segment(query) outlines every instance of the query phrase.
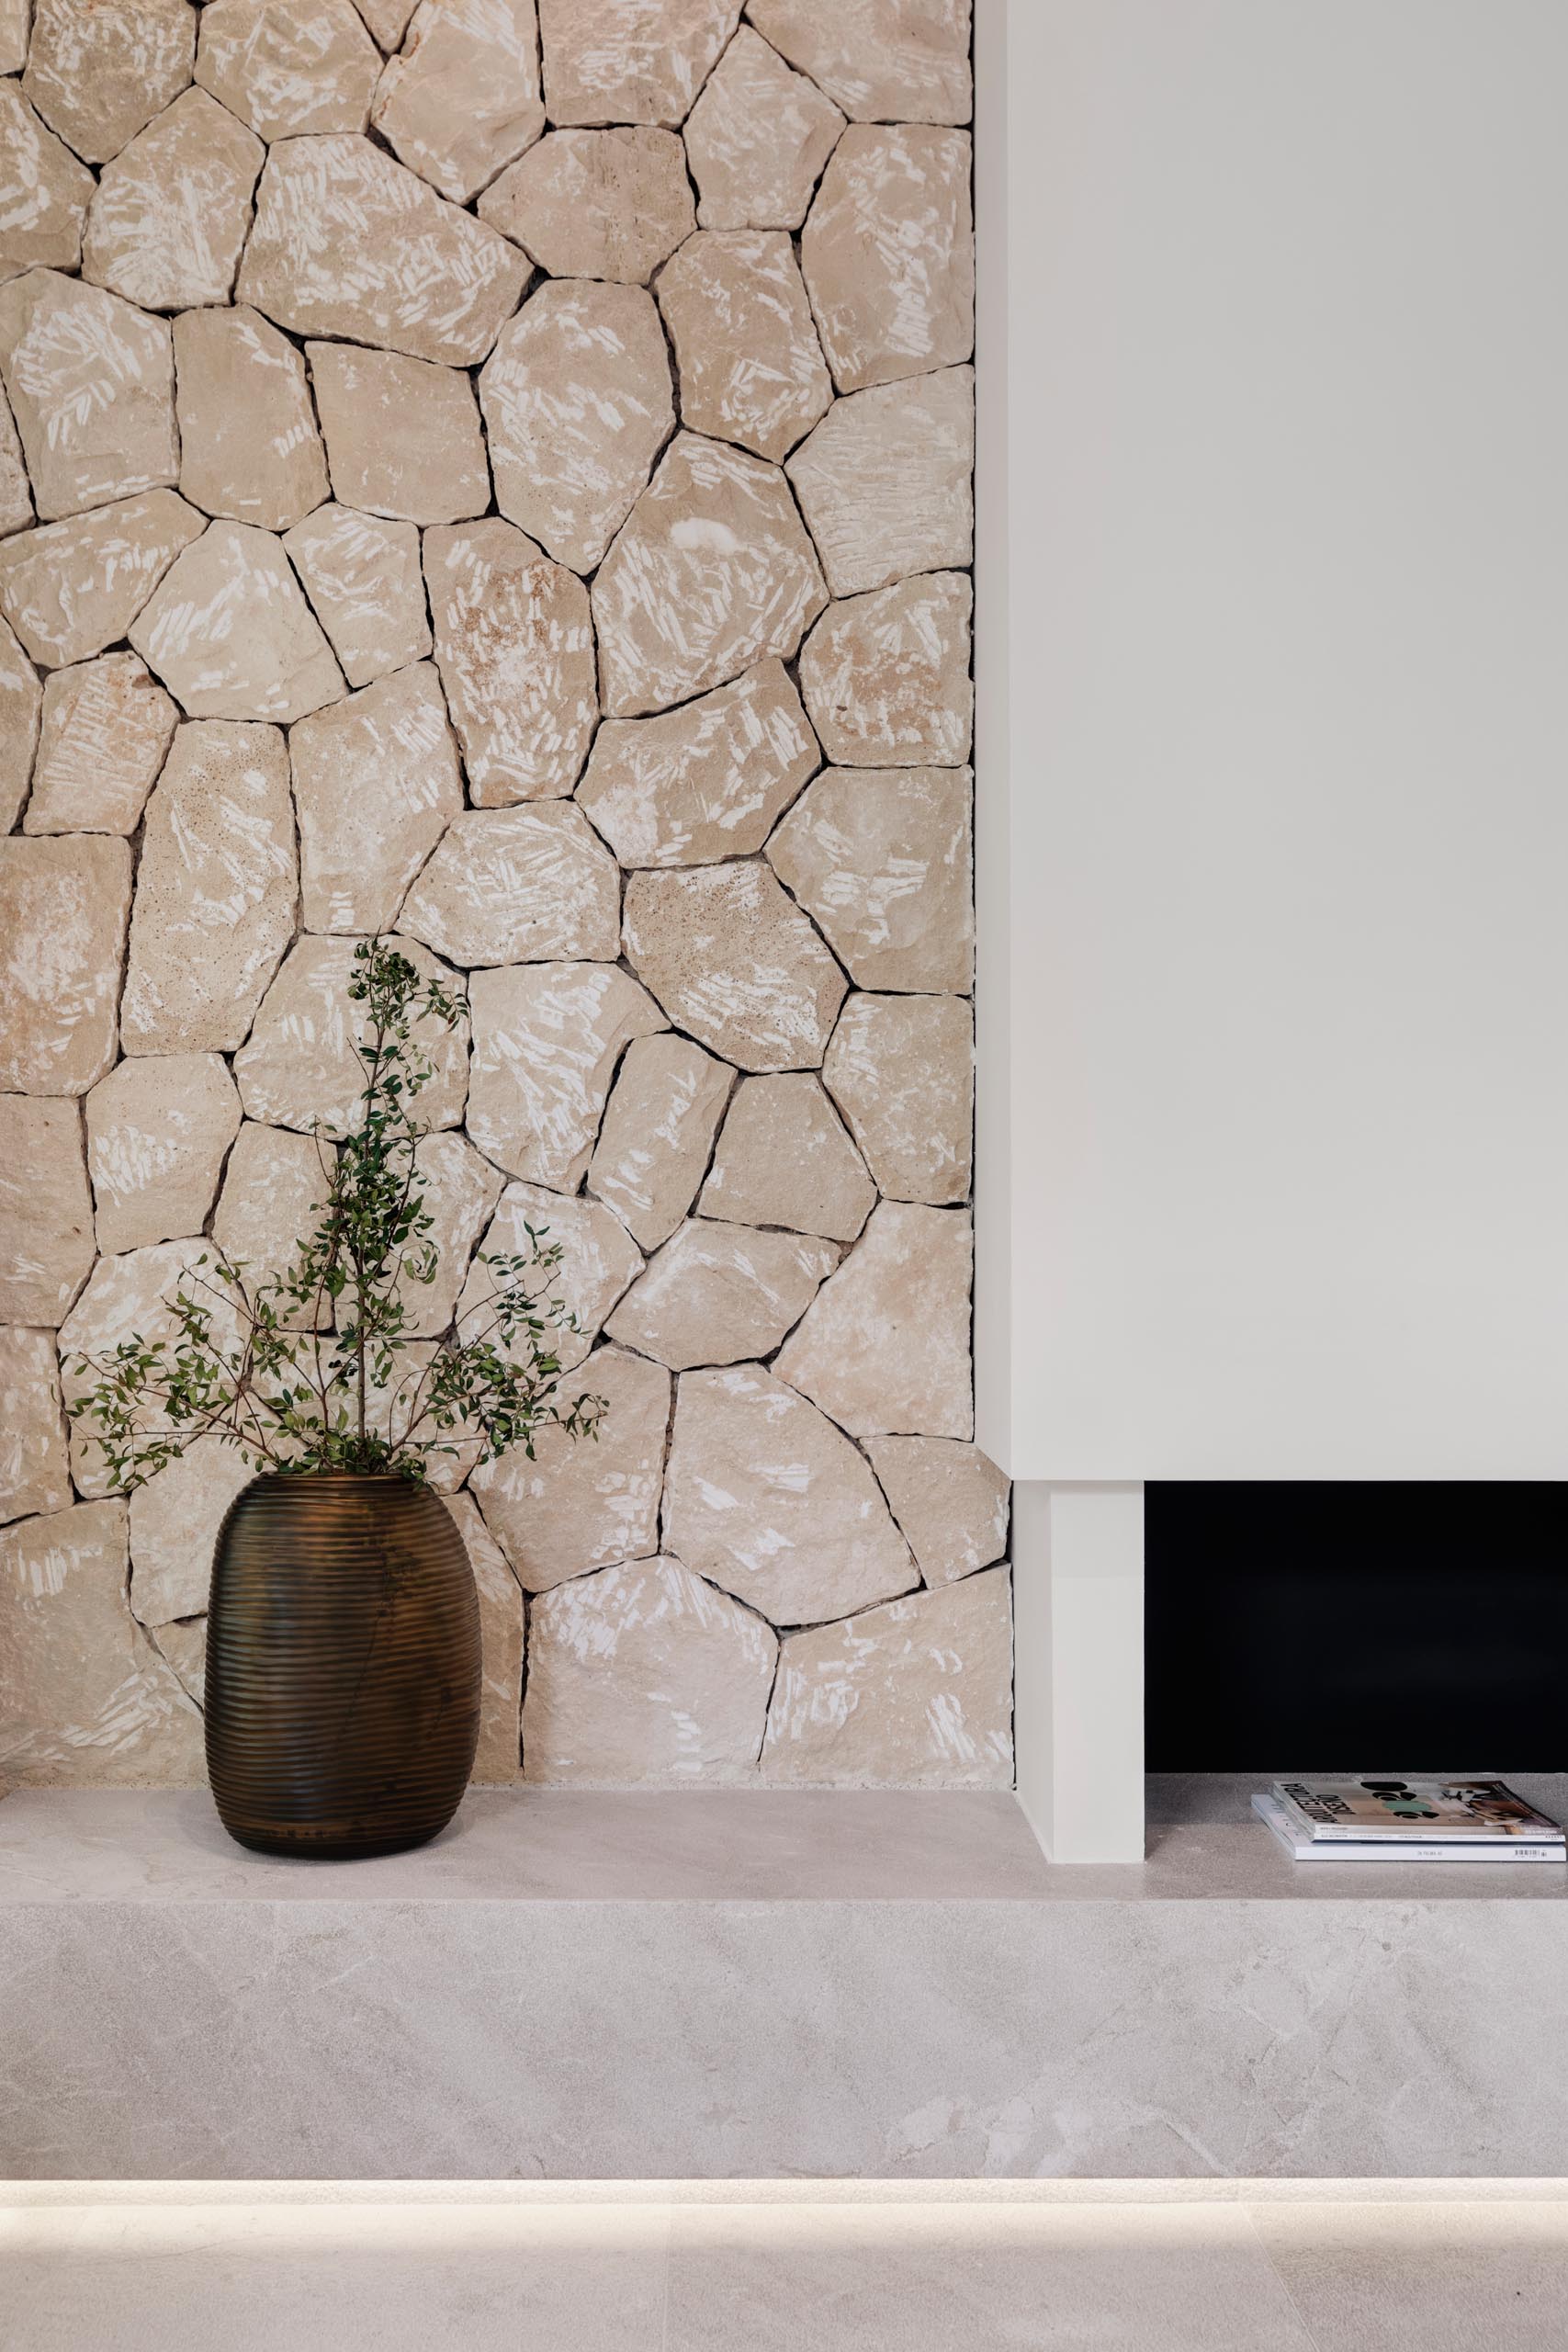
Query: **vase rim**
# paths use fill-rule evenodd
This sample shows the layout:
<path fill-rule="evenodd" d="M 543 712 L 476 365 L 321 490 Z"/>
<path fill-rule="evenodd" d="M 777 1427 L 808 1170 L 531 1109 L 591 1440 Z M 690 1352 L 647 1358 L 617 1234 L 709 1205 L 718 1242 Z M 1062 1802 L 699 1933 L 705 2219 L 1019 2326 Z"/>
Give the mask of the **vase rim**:
<path fill-rule="evenodd" d="M 309 1484 L 330 1483 L 363 1486 L 382 1484 L 413 1487 L 424 1484 L 401 1473 L 386 1471 L 360 1472 L 344 1469 L 289 1471 L 273 1469 L 258 1472 L 252 1483 L 270 1483 L 290 1487 L 303 1487 Z"/>

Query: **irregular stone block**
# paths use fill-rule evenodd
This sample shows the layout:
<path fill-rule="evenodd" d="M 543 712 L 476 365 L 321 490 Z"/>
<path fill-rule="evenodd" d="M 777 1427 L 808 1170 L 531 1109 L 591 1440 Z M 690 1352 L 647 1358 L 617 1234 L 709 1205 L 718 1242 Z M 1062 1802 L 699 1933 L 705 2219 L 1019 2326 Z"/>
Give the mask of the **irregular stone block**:
<path fill-rule="evenodd" d="M 826 599 L 818 563 L 780 471 L 737 450 L 684 432 L 678 435 L 605 558 L 592 585 L 593 618 L 599 635 L 602 695 L 607 716 L 634 716 L 670 706 L 732 678 L 768 654 L 788 659 Z"/>
<path fill-rule="evenodd" d="M 0 288 L 0 365 L 41 518 L 51 521 L 175 481 L 178 473 L 172 349 L 168 327 L 102 289 L 54 272 L 38 270 Z"/>
<path fill-rule="evenodd" d="M 367 139 L 332 136 L 287 140 L 272 150 L 260 181 L 254 221 L 237 283 L 236 295 L 299 336 L 337 336 L 460 367 L 486 357 L 504 320 L 515 311 L 529 273 L 526 262 L 502 235 L 446 201 Z"/>
<path fill-rule="evenodd" d="M 572 803 L 555 802 L 503 810 L 470 811 L 457 817 L 410 893 L 401 918 L 403 928 L 462 967 L 580 958 L 615 961 L 620 947 L 620 872 Z"/>
<path fill-rule="evenodd" d="M 967 132 L 908 125 L 882 127 L 852 123 L 834 150 L 801 238 L 801 264 L 826 356 L 841 393 L 923 373 L 970 358 L 974 344 L 974 249 L 970 199 L 971 144 Z"/>
<path fill-rule="evenodd" d="M 827 411 L 833 393 L 789 236 L 782 231 L 697 232 L 659 276 L 658 297 L 679 364 L 682 423 L 691 430 L 736 443 L 768 459 L 781 460 Z"/>
<path fill-rule="evenodd" d="M 615 1067 L 626 1044 L 667 1025 L 652 998 L 618 967 L 609 964 L 565 963 L 474 973 L 470 985 L 474 1041 L 468 1129 L 481 1150 L 509 1172 L 565 1192 L 575 1192 L 586 1170 Z"/>
<path fill-rule="evenodd" d="M 490 1529 L 502 1547 L 525 1589 L 535 1594 L 612 1562 L 646 1555 L 658 1541 L 658 1518 L 672 1384 L 668 1371 L 614 1347 L 599 1347 L 558 1384 L 557 1399 L 563 1411 L 583 1395 L 603 1397 L 606 1409 L 595 1438 L 573 1441 L 558 1428 L 545 1428 L 536 1441 L 535 1459 L 516 1444 L 474 1472 L 469 1485 Z"/>
<path fill-rule="evenodd" d="M 171 310 L 228 301 L 251 220 L 251 199 L 266 152 L 256 138 L 203 90 L 192 88 L 146 128 L 104 171 L 87 215 L 83 258 L 84 277 L 149 310 Z"/>
<path fill-rule="evenodd" d="M 174 321 L 181 493 L 209 514 L 279 531 L 310 514 L 329 495 L 326 462 L 300 355 L 280 332 L 251 308 L 192 310 Z"/>
<path fill-rule="evenodd" d="M 863 1454 L 811 1404 L 755 1363 L 687 1373 L 680 1380 L 667 1484 L 666 1542 L 690 1566 L 746 1601 L 778 1625 L 797 1625 L 842 1616 L 908 1590 L 919 1581 L 915 1565 Z"/>
<path fill-rule="evenodd" d="M 0 607 L 28 653 L 45 668 L 84 662 L 124 636 L 175 559 L 205 528 L 205 520 L 171 490 L 157 490 L 90 514 L 22 534 L 0 545 Z"/>
<path fill-rule="evenodd" d="M 519 246 L 553 277 L 601 279 L 642 286 L 694 226 L 694 208 L 680 139 L 669 130 L 644 129 L 551 131 L 502 175 L 479 200 L 479 219 Z"/>
<path fill-rule="evenodd" d="M 346 506 L 423 525 L 455 522 L 482 514 L 490 503 L 490 479 L 472 385 L 463 372 L 396 353 L 360 349 L 342 344 L 313 342 L 307 348 L 335 497 Z"/>
<path fill-rule="evenodd" d="M 777 1358 L 774 1369 L 853 1435 L 904 1434 L 970 1438 L 973 1429 L 969 1336 L 973 1241 L 968 1214 L 884 1201 L 874 1211 L 863 1235 L 838 1272 L 826 1283 Z"/>
<path fill-rule="evenodd" d="M 840 1255 L 836 1246 L 822 1239 L 696 1219 L 685 1223 L 660 1249 L 605 1326 L 610 1337 L 680 1372 L 699 1364 L 726 1364 L 771 1354 L 803 1313 Z"/>
<path fill-rule="evenodd" d="M 12 835 L 0 842 L 0 1092 L 67 1096 L 82 1095 L 113 1065 L 117 1043 L 117 1002 L 130 896 L 131 859 L 126 842 L 96 836 L 28 838 Z"/>
<path fill-rule="evenodd" d="M 587 1173 L 588 1189 L 609 1204 L 644 1250 L 653 1250 L 668 1238 L 689 1209 L 704 1173 L 734 1073 L 689 1040 L 666 1033 L 633 1041 L 622 1060 Z"/>
<path fill-rule="evenodd" d="M 85 1360 L 107 1358 L 122 1342 L 134 1337 L 150 1347 L 162 1340 L 177 1346 L 180 1335 L 174 1306 L 181 1291 L 210 1310 L 213 1343 L 228 1351 L 239 1342 L 239 1321 L 229 1291 L 213 1273 L 213 1245 L 198 1237 L 165 1242 L 118 1256 L 99 1258 L 83 1294 L 60 1330 L 62 1394 L 67 1407 L 91 1395 L 100 1376 Z M 73 1481 L 81 1494 L 98 1497 L 110 1491 L 110 1476 L 90 1412 L 71 1424 Z M 167 1435 L 176 1427 L 161 1408 L 147 1406 L 139 1417 L 139 1429 L 146 1435 Z M 184 1438 L 192 1434 L 187 1421 L 180 1427 Z"/>
<path fill-rule="evenodd" d="M 425 662 L 397 672 L 297 724 L 288 739 L 299 826 L 304 925 L 312 933 L 375 933 L 392 930 L 410 884 L 464 805 L 461 774 L 438 678 L 432 664 Z"/>
<path fill-rule="evenodd" d="M 412 14 L 416 0 L 354 0 L 358 12 L 384 52 L 391 53 L 399 47 Z"/>
<path fill-rule="evenodd" d="M 228 1052 L 242 1044 L 294 931 L 298 871 L 284 736 L 276 728 L 209 721 L 180 726 L 147 810 L 121 1017 L 123 1048 L 134 1055 L 192 1051 Z"/>
<path fill-rule="evenodd" d="M 31 0 L 0 0 L 0 74 L 18 74 L 25 65 L 30 28 Z"/>
<path fill-rule="evenodd" d="M 945 1438 L 868 1437 L 865 1447 L 897 1521 L 910 1545 L 928 1587 L 954 1581 L 1001 1558 L 1007 1548 L 1010 1490 L 1008 1479 L 977 1446 Z"/>
<path fill-rule="evenodd" d="M 576 797 L 625 866 L 677 866 L 712 863 L 761 849 L 775 822 L 819 763 L 820 752 L 795 687 L 781 662 L 770 658 L 732 683 L 665 714 L 645 719 L 606 719 L 596 735 Z"/>
<path fill-rule="evenodd" d="M 969 121 L 972 107 L 970 63 L 970 0 L 922 0 L 912 8 L 907 0 L 835 0 L 825 9 L 818 0 L 751 0 L 747 12 L 767 41 L 805 72 L 855 120 L 956 125 Z"/>
<path fill-rule="evenodd" d="M 818 1067 L 846 989 L 843 975 L 817 933 L 763 865 L 747 861 L 675 873 L 637 873 L 627 878 L 624 932 L 628 959 L 671 1019 L 725 1058 L 749 1070 L 773 1070 Z"/>
<path fill-rule="evenodd" d="M 376 94 L 372 121 L 400 160 L 453 201 L 465 204 L 537 139 L 545 128 L 534 0 L 491 0 L 480 8 L 468 0 L 424 0 L 415 12 L 402 51 L 385 66 Z"/>
<path fill-rule="evenodd" d="M 94 1257 L 92 1201 L 87 1181 L 81 1120 L 75 1101 L 0 1094 L 0 1322 L 56 1328 L 70 1310 L 91 1270 Z"/>
<path fill-rule="evenodd" d="M 182 1689 L 197 1708 L 204 1708 L 207 1622 L 204 1616 L 147 1629 L 151 1641 L 175 1674 Z"/>
<path fill-rule="evenodd" d="M 588 590 L 571 572 L 549 561 L 532 540 L 501 518 L 426 532 L 424 566 L 435 633 L 435 655 L 466 764 L 471 798 L 480 808 L 569 794 L 583 763 L 598 711 Z"/>
<path fill-rule="evenodd" d="M 382 62 L 349 0 L 210 0 L 204 7 L 194 78 L 254 131 L 268 141 L 305 133 L 355 133 L 364 132 Z"/>
<path fill-rule="evenodd" d="M 39 266 L 73 270 L 80 264 L 83 226 L 95 187 L 93 175 L 39 118 L 15 82 L 0 80 L 0 185 L 6 191 L 4 212 L 0 216 L 0 280 Z"/>
<path fill-rule="evenodd" d="M 803 649 L 799 678 L 808 711 L 829 759 L 848 767 L 902 766 L 916 763 L 956 764 L 969 756 L 974 697 L 970 668 L 971 583 L 963 574 L 938 572 L 830 606 Z"/>
<path fill-rule="evenodd" d="M 42 692 L 36 671 L 7 624 L 0 619 L 0 830 L 11 831 L 28 798 L 35 750 L 39 741 Z"/>
<path fill-rule="evenodd" d="M 883 1194 L 892 1198 L 939 1206 L 963 1200 L 970 1191 L 974 1083 L 973 1006 L 960 997 L 852 994 L 846 1002 L 824 1060 L 823 1079 L 845 1117 Z"/>
<path fill-rule="evenodd" d="M 1011 1783 L 1011 1623 L 1008 1574 L 999 1568 L 933 1593 L 918 1593 L 848 1621 L 793 1634 L 783 1645 L 761 1768 L 765 1782 L 799 1785 L 1008 1788 Z"/>
<path fill-rule="evenodd" d="M 334 504 L 323 506 L 288 532 L 283 543 L 351 685 L 357 686 L 429 655 L 433 648 L 420 561 L 419 534 L 415 526 L 360 514 Z"/>
<path fill-rule="evenodd" d="M 761 1227 L 777 1226 L 848 1243 L 858 1236 L 876 1200 L 876 1186 L 818 1079 L 805 1072 L 742 1079 L 732 1099 L 699 1206 L 705 1216 Z"/>
<path fill-rule="evenodd" d="M 250 1296 L 263 1280 L 290 1274 L 296 1267 L 300 1242 L 315 1232 L 328 1204 L 330 1148 L 314 1136 L 247 1120 L 243 1124 L 227 1163 L 212 1226 L 213 1239 Z M 326 1328 L 332 1321 L 331 1302 L 323 1300 L 286 1318 L 289 1329 Z"/>
<path fill-rule="evenodd" d="M 479 1337 L 497 1337 L 491 1306 L 496 1292 L 487 1261 L 493 1255 L 526 1255 L 531 1249 L 530 1229 L 542 1244 L 561 1247 L 562 1258 L 545 1283 L 546 1295 L 561 1298 L 580 1328 L 552 1333 L 553 1350 L 565 1372 L 573 1371 L 586 1357 L 615 1303 L 642 1269 L 642 1257 L 616 1218 L 599 1203 L 520 1182 L 508 1184 L 464 1283 L 457 1316 L 457 1337 L 465 1343 Z"/>
<path fill-rule="evenodd" d="M 353 1125 L 366 1075 L 355 1049 L 360 1010 L 346 994 L 354 973 L 354 939 L 306 937 L 295 942 L 265 996 L 245 1045 L 234 1057 L 234 1072 L 247 1116 L 256 1121 L 307 1131 L 317 1125 L 340 1136 Z M 412 1035 L 436 1066 L 436 1074 L 419 1099 L 421 1124 L 434 1130 L 461 1124 L 468 1086 L 468 1022 L 465 1016 L 452 1030 L 428 1013 L 414 1023 Z M 387 941 L 422 973 L 461 996 L 461 979 L 418 943 L 396 935 Z"/>
<path fill-rule="evenodd" d="M 541 1597 L 531 1611 L 528 1677 L 523 1717 L 524 1776 L 529 1781 L 589 1784 L 724 1785 L 753 1780 L 779 1645 L 761 1620 L 669 1558 L 624 1563 L 568 1582 Z"/>
<path fill-rule="evenodd" d="M 188 716 L 197 718 L 291 721 L 339 698 L 346 689 L 330 647 L 308 605 L 276 537 L 248 524 L 220 520 L 177 559 L 130 629 L 130 640 L 169 688 Z"/>
<path fill-rule="evenodd" d="M 128 836 L 135 831 L 172 741 L 179 713 L 137 655 L 124 651 L 51 673 L 45 683 L 36 771 L 24 829 L 30 833 L 104 832 Z"/>
<path fill-rule="evenodd" d="M 85 1105 L 88 1161 L 96 1204 L 96 1229 L 99 1250 L 113 1254 L 202 1231 L 214 1203 L 223 1162 L 240 1127 L 240 1102 L 226 1064 L 216 1052 L 135 1057 L 124 1060 L 87 1095 Z"/>
<path fill-rule="evenodd" d="M 740 0 L 540 0 L 539 12 L 550 119 L 566 125 L 637 122 L 679 124 L 736 27 Z"/>
<path fill-rule="evenodd" d="M 0 1326 L 0 1521 L 58 1511 L 72 1504 L 67 1437 L 61 1398 L 56 1345 L 53 1330 Z"/>
<path fill-rule="evenodd" d="M 881 587 L 911 574 L 970 563 L 973 558 L 974 370 L 965 366 L 858 392 L 837 401 L 786 465 L 833 594 L 841 596 Z"/>
<path fill-rule="evenodd" d="M 964 994 L 972 988 L 974 968 L 972 777 L 967 768 L 921 768 L 863 771 L 829 768 L 816 779 L 784 818 L 767 846 L 767 858 L 798 901 L 810 912 L 858 983 L 873 989 Z"/>
<path fill-rule="evenodd" d="M 23 90 L 43 119 L 87 164 L 105 164 L 189 84 L 196 42 L 197 11 L 182 0 L 35 0 L 32 31 Z"/>
<path fill-rule="evenodd" d="M 127 1505 L 118 1500 L 85 1504 L 23 1522 L 0 1536 L 0 1773 L 13 1785 L 190 1787 L 204 1779 L 202 1719 L 161 1654 L 125 1608 Z"/>
<path fill-rule="evenodd" d="M 455 1493 L 446 1498 L 446 1506 L 456 1523 L 472 1567 L 479 1604 L 482 1668 L 479 1731 L 472 1777 L 473 1785 L 508 1785 L 521 1780 L 521 1715 L 525 1645 L 525 1606 L 522 1589 L 469 1493 Z"/>
<path fill-rule="evenodd" d="M 538 540 L 553 557 L 581 572 L 595 568 L 643 487 L 674 422 L 668 355 L 652 297 L 637 287 L 546 280 L 502 332 L 479 379 L 497 501 L 502 513 Z"/>
<path fill-rule="evenodd" d="M 31 491 L 15 420 L 0 382 L 0 537 L 27 527 L 36 519 Z"/>
<path fill-rule="evenodd" d="M 684 144 L 699 193 L 697 220 L 704 229 L 801 227 L 818 180 L 846 123 L 840 109 L 811 81 L 795 72 L 750 26 L 742 24 L 705 85 L 684 126 Z"/>
<path fill-rule="evenodd" d="M 130 1611 L 149 1629 L 207 1612 L 215 1548 L 219 1531 L 231 1503 L 258 1473 L 238 1449 L 212 1434 L 197 1437 L 183 1454 L 132 1492 L 130 1502 Z"/>
<path fill-rule="evenodd" d="M 477 1242 L 489 1225 L 504 1186 L 502 1175 L 458 1134 L 442 1133 L 423 1136 L 415 1148 L 415 1182 L 434 1223 L 425 1237 L 439 1251 L 434 1281 L 427 1284 L 403 1277 L 398 1289 L 408 1318 L 406 1328 L 417 1336 L 433 1338 L 446 1331 L 451 1323 Z"/>

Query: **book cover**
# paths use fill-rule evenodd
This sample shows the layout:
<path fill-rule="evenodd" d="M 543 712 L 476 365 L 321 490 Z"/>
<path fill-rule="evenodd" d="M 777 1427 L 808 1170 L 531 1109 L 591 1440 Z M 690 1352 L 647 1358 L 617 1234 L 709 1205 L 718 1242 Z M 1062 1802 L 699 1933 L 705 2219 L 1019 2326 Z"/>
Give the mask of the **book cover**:
<path fill-rule="evenodd" d="M 1483 1840 L 1409 1840 L 1319 1839 L 1297 1829 L 1281 1804 L 1269 1793 L 1254 1794 L 1251 1805 L 1282 1847 L 1295 1860 L 1337 1863 L 1366 1860 L 1385 1864 L 1421 1861 L 1450 1863 L 1474 1861 L 1496 1865 L 1551 1862 L 1562 1867 L 1566 1858 L 1562 1842 L 1526 1842 L 1519 1839 Z"/>
<path fill-rule="evenodd" d="M 1406 1780 L 1388 1775 L 1340 1781 L 1282 1781 L 1274 1782 L 1271 1793 L 1301 1832 L 1324 1842 L 1360 1839 L 1388 1844 L 1458 1840 L 1502 1843 L 1519 1838 L 1562 1842 L 1562 1828 L 1495 1779 Z"/>

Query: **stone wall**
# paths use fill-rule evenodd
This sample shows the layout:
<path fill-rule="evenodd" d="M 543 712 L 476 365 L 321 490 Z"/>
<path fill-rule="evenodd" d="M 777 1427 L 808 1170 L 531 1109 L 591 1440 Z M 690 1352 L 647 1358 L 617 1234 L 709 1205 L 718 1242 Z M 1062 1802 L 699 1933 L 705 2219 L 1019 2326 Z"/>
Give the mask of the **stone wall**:
<path fill-rule="evenodd" d="M 0 0 L 0 1771 L 17 1780 L 142 1783 L 198 1779 L 203 1614 L 213 1528 L 245 1469 L 211 1439 L 130 1499 L 113 1497 L 85 1425 L 65 1423 L 73 1354 L 167 1322 L 162 1301 L 203 1246 L 264 1267 L 288 1250 L 317 1197 L 313 1126 L 353 1101 L 343 985 L 355 938 L 386 931 L 468 996 L 422 1146 L 445 1261 L 422 1328 L 432 1343 L 480 1278 L 472 1253 L 547 1225 L 587 1333 L 569 1377 L 610 1400 L 601 1443 L 449 1475 L 484 1596 L 489 1695 L 481 1778 L 997 1785 L 1011 1777 L 1006 1488 L 970 1441 L 972 259 L 967 0 Z"/>

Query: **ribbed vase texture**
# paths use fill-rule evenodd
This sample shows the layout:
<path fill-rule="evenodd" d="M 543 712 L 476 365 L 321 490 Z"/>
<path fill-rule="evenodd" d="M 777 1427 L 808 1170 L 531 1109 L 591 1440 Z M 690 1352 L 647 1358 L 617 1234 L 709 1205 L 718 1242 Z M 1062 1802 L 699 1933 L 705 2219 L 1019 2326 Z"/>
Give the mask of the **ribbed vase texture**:
<path fill-rule="evenodd" d="M 206 1745 L 209 1773 L 220 1820 L 239 1843 L 266 1852 L 329 1860 L 403 1850 L 435 1836 L 457 1810 L 473 1766 L 479 1726 L 482 1664 L 478 1601 L 471 1568 L 456 1523 L 436 1494 L 395 1476 L 261 1476 L 234 1499 L 217 1538 L 209 1619 L 206 1677 Z"/>

